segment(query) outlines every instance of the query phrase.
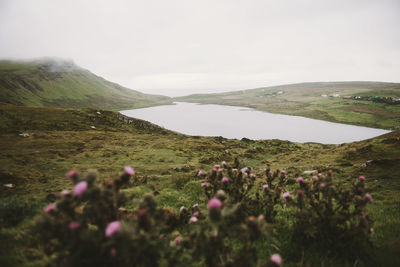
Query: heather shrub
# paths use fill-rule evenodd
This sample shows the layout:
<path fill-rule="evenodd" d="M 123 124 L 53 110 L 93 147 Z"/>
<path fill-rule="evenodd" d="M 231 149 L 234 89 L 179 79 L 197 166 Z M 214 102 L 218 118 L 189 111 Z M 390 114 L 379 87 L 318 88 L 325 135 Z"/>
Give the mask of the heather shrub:
<path fill-rule="evenodd" d="M 131 167 L 125 167 L 124 174 L 113 180 L 106 181 L 99 185 L 96 181 L 97 173 L 91 169 L 84 179 L 75 169 L 66 175 L 75 184 L 72 192 L 65 190 L 57 194 L 57 201 L 45 207 L 43 214 L 36 218 L 36 229 L 41 238 L 41 245 L 51 264 L 59 266 L 156 266 L 163 265 L 170 266 L 199 264 L 209 266 L 240 266 L 246 264 L 255 265 L 260 264 L 254 242 L 268 236 L 271 227 L 265 221 L 263 215 L 256 217 L 243 216 L 241 204 L 236 202 L 220 189 L 208 203 L 206 210 L 196 203 L 189 207 L 181 207 L 178 212 L 170 208 L 160 208 L 153 194 L 147 194 L 133 202 L 130 198 L 137 197 L 132 190 L 122 190 L 128 193 L 121 192 L 121 188 L 129 186 L 131 178 L 135 173 Z M 275 256 L 261 265 L 280 264 L 280 256 Z M 140 203 L 126 208 L 131 202 Z M 195 183 L 189 183 L 188 187 L 193 187 Z"/>
<path fill-rule="evenodd" d="M 322 241 L 325 245 L 338 247 L 349 242 L 358 241 L 367 242 L 370 234 L 373 230 L 372 225 L 373 221 L 365 212 L 365 208 L 372 199 L 365 186 L 365 177 L 361 175 L 358 180 L 351 185 L 346 185 L 340 182 L 336 182 L 331 171 L 326 174 L 319 173 L 308 180 L 301 177 L 297 177 L 297 185 L 292 195 L 287 191 L 285 196 L 288 204 L 296 208 L 294 230 L 294 237 L 301 241 Z"/>
<path fill-rule="evenodd" d="M 241 203 L 240 207 L 243 215 L 259 216 L 261 213 L 268 222 L 274 222 L 277 214 L 276 205 L 280 205 L 282 201 L 281 196 L 282 188 L 287 182 L 286 173 L 283 169 L 272 172 L 268 166 L 265 170 L 266 179 L 262 180 L 255 175 L 250 167 L 240 168 L 240 162 L 235 158 L 234 168 L 224 161 L 221 165 L 216 164 L 209 174 L 199 171 L 198 176 L 206 178 L 202 185 L 207 199 L 209 199 L 220 190 L 224 190 L 229 197 L 230 203 Z"/>

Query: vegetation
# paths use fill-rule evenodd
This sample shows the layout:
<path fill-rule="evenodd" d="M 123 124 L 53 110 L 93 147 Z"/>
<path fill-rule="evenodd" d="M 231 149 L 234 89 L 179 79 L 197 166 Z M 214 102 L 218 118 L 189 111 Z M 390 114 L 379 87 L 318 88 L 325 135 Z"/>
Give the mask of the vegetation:
<path fill-rule="evenodd" d="M 396 101 L 400 96 L 400 84 L 396 83 L 370 82 L 327 82 L 325 83 L 306 83 L 285 85 L 232 92 L 215 94 L 193 95 L 175 98 L 175 100 L 189 102 L 231 105 L 238 106 L 244 106 L 268 112 L 301 116 L 329 121 L 387 129 L 400 129 L 400 101 Z"/>
<path fill-rule="evenodd" d="M 44 59 L 33 61 L 12 61 L 0 60 L 0 104 L 8 104 L 30 106 L 49 106 L 67 108 L 83 108 L 87 107 L 114 110 L 137 108 L 172 103 L 169 97 L 145 94 L 129 89 L 108 81 L 84 69 L 77 66 L 72 62 L 55 59 Z"/>
<path fill-rule="evenodd" d="M 343 145 L 301 144 L 275 140 L 252 141 L 247 139 L 235 140 L 218 137 L 198 137 L 181 135 L 140 120 L 126 118 L 119 113 L 94 109 L 81 109 L 73 110 L 45 107 L 33 108 L 8 105 L 0 107 L 0 226 L 0 265 L 45 266 L 59 259 L 64 262 L 66 254 L 51 253 L 61 251 L 57 239 L 66 237 L 54 235 L 52 228 L 45 228 L 53 241 L 49 242 L 36 227 L 42 225 L 36 214 L 43 214 L 43 208 L 56 201 L 54 215 L 59 214 L 60 202 L 67 198 L 59 193 L 65 190 L 74 191 L 74 186 L 64 175 L 72 169 L 77 169 L 83 174 L 87 172 L 86 178 L 79 178 L 73 183 L 88 182 L 88 193 L 97 186 L 90 180 L 94 175 L 92 168 L 97 169 L 96 178 L 104 195 L 117 184 L 122 198 L 105 198 L 106 203 L 120 203 L 107 210 L 107 220 L 101 221 L 75 209 L 72 217 L 57 216 L 53 219 L 81 220 L 81 230 L 96 231 L 98 237 L 109 223 L 115 220 L 123 221 L 121 231 L 139 232 L 139 211 L 155 199 L 157 212 L 145 217 L 154 222 L 161 213 L 174 221 L 173 226 L 154 223 L 154 234 L 165 239 L 153 239 L 149 233 L 133 236 L 151 239 L 155 242 L 146 244 L 167 248 L 155 253 L 153 259 L 160 259 L 160 265 L 167 265 L 168 259 L 178 257 L 183 264 L 194 261 L 201 265 L 207 258 L 206 248 L 211 246 L 212 219 L 207 207 L 207 201 L 217 196 L 222 199 L 217 190 L 223 189 L 227 195 L 223 209 L 232 209 L 238 202 L 253 209 L 241 209 L 241 219 L 237 224 L 227 223 L 232 227 L 252 227 L 255 215 L 263 214 L 267 226 L 265 235 L 249 243 L 236 241 L 226 232 L 218 232 L 227 243 L 220 244 L 222 259 L 217 265 L 235 262 L 234 254 L 241 249 L 255 256 L 254 264 L 270 264 L 270 256 L 279 252 L 286 266 L 306 265 L 311 266 L 398 266 L 400 262 L 400 193 L 398 178 L 400 174 L 400 132 L 396 131 L 373 139 Z M 333 219 L 335 228 L 304 229 L 300 209 L 314 214 L 315 206 Z M 328 233 L 339 231 L 346 228 L 354 243 L 337 241 L 334 248 Z M 126 182 L 115 180 L 110 184 L 110 178 L 121 177 L 118 170 L 127 165 L 135 166 L 135 175 Z M 86 199 L 72 198 L 76 206 L 92 203 L 94 208 L 104 202 L 89 200 L 89 194 Z M 323 182 L 327 188 L 319 205 L 314 205 L 316 191 Z M 312 176 L 319 172 L 329 175 L 314 185 Z M 320 225 L 322 216 L 306 216 L 312 225 Z M 197 210 L 199 214 L 197 228 L 188 223 Z M 328 212 L 333 208 L 350 217 L 340 218 Z M 122 241 L 95 244 L 108 246 L 127 243 Z M 361 216 L 366 216 L 365 228 L 359 228 Z M 304 203 L 300 205 L 299 190 L 305 195 Z M 365 199 L 366 189 L 373 201 L 367 203 Z M 170 241 L 174 241 L 183 245 L 171 248 Z M 194 246 L 200 240 L 204 240 L 205 247 Z M 216 171 L 209 167 L 215 163 L 220 163 Z M 281 198 L 286 191 L 291 192 L 288 199 Z M 235 235 L 239 238 L 246 238 L 248 232 L 242 230 L 243 236 Z M 331 187 L 337 188 L 334 195 L 328 193 Z M 303 231 L 311 234 L 306 236 L 295 234 Z M 359 175 L 367 177 L 360 185 Z M 117 255 L 125 250 L 115 247 Z M 355 198 L 352 193 L 361 196 L 360 202 Z M 350 236 L 336 236 L 345 241 Z M 199 259 L 192 259 L 189 255 L 198 255 Z M 297 180 L 302 175 L 304 185 Z M 68 227 L 64 234 L 72 235 Z M 82 237 L 75 236 L 71 244 Z M 233 180 L 240 187 L 232 187 Z M 354 232 L 360 238 L 352 239 Z M 53 216 L 51 211 L 43 216 Z M 118 258 L 123 263 L 126 257 Z M 228 178 L 227 184 L 221 178 Z M 123 238 L 116 234 L 113 238 Z M 236 167 L 242 172 L 235 172 Z"/>

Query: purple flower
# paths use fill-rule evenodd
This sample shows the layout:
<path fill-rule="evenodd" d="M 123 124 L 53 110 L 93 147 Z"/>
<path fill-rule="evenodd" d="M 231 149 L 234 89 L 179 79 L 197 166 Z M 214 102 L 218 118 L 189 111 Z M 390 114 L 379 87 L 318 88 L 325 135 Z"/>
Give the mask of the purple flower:
<path fill-rule="evenodd" d="M 78 196 L 82 195 L 86 190 L 88 185 L 86 181 L 82 181 L 78 183 L 77 183 L 74 188 L 74 194 Z"/>
<path fill-rule="evenodd" d="M 286 193 L 283 193 L 282 197 L 286 199 L 290 197 L 290 193 L 288 192 L 284 192 Z"/>
<path fill-rule="evenodd" d="M 286 171 L 285 170 L 281 170 L 281 174 L 284 174 L 282 175 L 286 174 Z"/>
<path fill-rule="evenodd" d="M 193 213 L 193 216 L 197 218 L 199 216 L 199 212 L 197 211 Z"/>
<path fill-rule="evenodd" d="M 222 161 L 222 165 L 225 166 L 226 166 L 226 161 Z"/>
<path fill-rule="evenodd" d="M 107 226 L 105 232 L 106 237 L 109 237 L 113 235 L 120 230 L 121 226 L 121 222 L 119 221 L 112 221 L 114 222 L 110 222 Z"/>
<path fill-rule="evenodd" d="M 208 204 L 208 208 L 211 209 L 217 209 L 221 207 L 222 206 L 222 202 L 217 198 L 212 198 L 214 199 L 209 200 Z"/>
<path fill-rule="evenodd" d="M 74 230 L 80 227 L 82 225 L 78 222 L 72 222 L 69 224 L 69 228 L 70 230 Z"/>
<path fill-rule="evenodd" d="M 124 168 L 124 172 L 129 175 L 131 176 L 135 174 L 135 173 L 134 169 L 130 166 L 125 166 Z"/>
<path fill-rule="evenodd" d="M 282 260 L 282 259 L 280 255 L 278 254 L 274 254 L 270 256 L 272 257 L 270 258 L 272 262 L 279 266 L 280 264 L 281 266 Z"/>
<path fill-rule="evenodd" d="M 365 199 L 368 201 L 371 201 L 372 200 L 372 196 L 370 194 L 366 193 L 365 195 Z"/>
<path fill-rule="evenodd" d="M 74 169 L 70 171 L 66 174 L 66 177 L 69 179 L 71 179 L 75 176 L 79 174 L 78 170 L 76 169 Z"/>
<path fill-rule="evenodd" d="M 216 169 L 219 169 L 221 167 L 219 166 L 221 165 L 218 164 L 214 165 L 215 170 Z"/>
<path fill-rule="evenodd" d="M 366 177 L 365 179 L 365 176 L 360 176 L 359 179 L 361 181 L 365 181 Z"/>
<path fill-rule="evenodd" d="M 54 210 L 55 208 L 55 204 L 52 203 L 52 204 L 47 205 L 44 209 L 45 212 L 48 213 Z"/>
<path fill-rule="evenodd" d="M 202 187 L 206 187 L 207 185 L 208 184 L 204 182 L 202 183 L 201 184 Z"/>
<path fill-rule="evenodd" d="M 269 185 L 268 184 L 264 184 L 263 187 L 263 189 L 265 189 L 269 188 Z"/>
<path fill-rule="evenodd" d="M 186 208 L 183 206 L 180 207 L 180 212 L 184 212 L 182 211 Z"/>
<path fill-rule="evenodd" d="M 197 175 L 198 176 L 202 176 L 204 173 L 200 170 Z"/>
<path fill-rule="evenodd" d="M 199 204 L 197 204 L 197 203 L 193 205 L 192 208 L 194 209 L 198 208 Z"/>
<path fill-rule="evenodd" d="M 197 217 L 193 216 L 192 216 L 189 221 L 190 223 L 194 223 L 198 221 Z"/>
<path fill-rule="evenodd" d="M 298 177 L 297 179 L 297 183 L 298 182 L 300 183 L 304 181 L 303 177 Z"/>
<path fill-rule="evenodd" d="M 226 183 L 230 180 L 226 177 L 223 177 L 221 181 L 223 182 L 221 183 Z"/>

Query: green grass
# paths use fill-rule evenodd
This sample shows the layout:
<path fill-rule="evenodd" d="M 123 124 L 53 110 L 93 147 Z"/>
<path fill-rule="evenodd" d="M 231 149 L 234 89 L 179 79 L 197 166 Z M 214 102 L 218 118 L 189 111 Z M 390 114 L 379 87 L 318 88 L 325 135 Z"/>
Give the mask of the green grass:
<path fill-rule="evenodd" d="M 108 81 L 88 71 L 77 66 L 71 62 L 49 59 L 28 62 L 16 61 L 0 61 L 0 103 L 9 104 L 31 106 L 48 106 L 68 108 L 78 108 L 87 107 L 114 110 L 137 108 L 172 103 L 169 97 L 145 94 L 129 89 Z"/>
<path fill-rule="evenodd" d="M 396 83 L 370 82 L 329 82 L 325 83 L 310 83 L 294 84 L 232 92 L 217 94 L 193 95 L 175 98 L 176 101 L 180 101 L 217 104 L 251 107 L 263 111 L 291 115 L 295 115 L 330 121 L 378 128 L 391 129 L 400 129 L 400 103 L 396 105 L 390 105 L 368 101 L 343 98 L 343 97 L 360 96 L 398 97 L 400 94 L 400 84 Z M 322 97 L 321 94 L 331 95 L 339 93 L 341 97 Z M 284 92 L 281 94 L 276 94 L 280 91 Z"/>
<path fill-rule="evenodd" d="M 125 208 L 136 209 L 139 198 L 146 193 L 158 191 L 157 200 L 161 206 L 178 210 L 181 205 L 188 207 L 196 203 L 204 205 L 204 198 L 197 173 L 199 169 L 207 171 L 222 160 L 232 161 L 237 156 L 244 165 L 253 167 L 260 183 L 265 183 L 263 176 L 265 166 L 268 162 L 273 169 L 282 168 L 288 171 L 289 176 L 303 175 L 303 170 L 332 169 L 336 177 L 345 181 L 363 174 L 367 177 L 366 185 L 370 188 L 374 199 L 368 211 L 375 220 L 373 239 L 373 248 L 363 248 L 355 254 L 346 257 L 316 244 L 304 247 L 291 241 L 290 237 L 292 220 L 289 213 L 281 213 L 272 243 L 261 243 L 257 245 L 260 251 L 265 251 L 265 257 L 278 250 L 283 255 L 286 266 L 377 266 L 394 266 L 399 264 L 400 209 L 400 131 L 395 132 L 369 140 L 340 145 L 326 145 L 311 143 L 302 144 L 276 140 L 247 141 L 208 137 L 191 137 L 172 132 L 140 120 L 133 120 L 133 124 L 126 124 L 118 119 L 121 115 L 114 112 L 85 109 L 74 110 L 43 107 L 38 108 L 7 106 L 1 106 L 0 111 L 0 207 L 6 207 L 5 215 L 32 207 L 33 213 L 18 212 L 22 216 L 15 219 L 18 223 L 0 229 L 0 265 L 44 266 L 48 259 L 35 241 L 38 237 L 30 231 L 34 215 L 47 204 L 46 198 L 49 194 L 71 188 L 71 183 L 65 177 L 65 173 L 74 167 L 83 172 L 91 168 L 99 169 L 99 180 L 105 180 L 118 176 L 126 165 L 133 165 L 137 174 L 132 181 L 132 186 L 123 190 L 131 200 Z M 29 137 L 18 136 L 22 132 L 29 133 Z M 3 187 L 8 183 L 14 184 L 13 188 Z M 89 128 L 94 124 L 96 129 Z"/>

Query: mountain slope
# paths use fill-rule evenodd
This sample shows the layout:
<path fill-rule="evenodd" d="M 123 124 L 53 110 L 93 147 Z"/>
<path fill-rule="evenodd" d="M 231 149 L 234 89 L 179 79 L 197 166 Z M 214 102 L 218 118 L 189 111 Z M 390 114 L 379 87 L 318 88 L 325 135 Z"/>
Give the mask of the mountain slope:
<path fill-rule="evenodd" d="M 89 71 L 79 67 L 73 63 L 65 60 L 45 59 L 47 60 L 28 61 L 0 61 L 0 103 L 29 106 L 51 106 L 67 108 L 75 108 L 88 107 L 115 110 L 134 108 L 156 105 L 171 102 L 169 97 L 145 94 L 126 88 L 95 75 Z"/>
<path fill-rule="evenodd" d="M 400 83 L 370 82 L 316 82 L 314 83 L 306 83 L 285 85 L 261 88 L 239 91 L 215 94 L 192 95 L 175 98 L 178 101 L 245 106 L 265 111 L 290 115 L 295 115 L 330 121 L 388 129 L 400 129 Z"/>

